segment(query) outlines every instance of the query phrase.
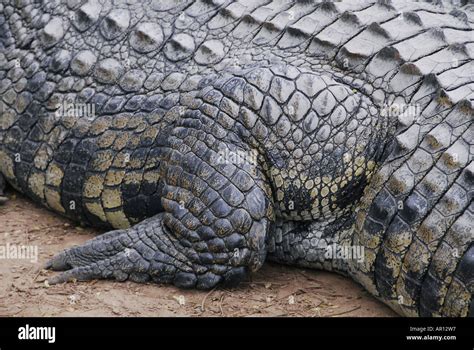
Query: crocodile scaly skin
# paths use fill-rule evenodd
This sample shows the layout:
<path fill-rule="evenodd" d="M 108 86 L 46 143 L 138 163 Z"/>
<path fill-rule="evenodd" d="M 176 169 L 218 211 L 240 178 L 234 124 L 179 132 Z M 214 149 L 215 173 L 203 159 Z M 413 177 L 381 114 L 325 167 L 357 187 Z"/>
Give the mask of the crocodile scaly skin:
<path fill-rule="evenodd" d="M 403 316 L 467 316 L 473 308 L 474 272 L 473 218 L 474 148 L 473 102 L 474 96 L 474 5 L 436 5 L 419 2 L 359 1 L 328 2 L 255 0 L 141 1 L 72 0 L 68 1 L 0 0 L 0 174 L 13 187 L 56 212 L 90 226 L 115 229 L 79 247 L 70 248 L 53 258 L 46 267 L 64 272 L 51 278 L 50 283 L 101 278 L 122 280 L 168 282 L 181 287 L 208 289 L 220 283 L 234 284 L 262 266 L 266 258 L 283 263 L 335 271 L 350 276 Z"/>

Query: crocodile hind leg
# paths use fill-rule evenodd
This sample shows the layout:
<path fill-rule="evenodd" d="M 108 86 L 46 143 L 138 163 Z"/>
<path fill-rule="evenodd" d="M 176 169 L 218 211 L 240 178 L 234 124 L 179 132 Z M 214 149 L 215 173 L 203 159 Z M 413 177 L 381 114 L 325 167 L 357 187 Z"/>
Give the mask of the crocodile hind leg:
<path fill-rule="evenodd" d="M 163 148 L 163 159 L 160 166 L 163 212 L 128 229 L 113 231 L 88 242 L 84 245 L 66 250 L 55 257 L 47 264 L 47 268 L 65 272 L 51 279 L 50 283 L 60 283 L 75 279 L 80 280 L 107 278 L 122 280 L 165 282 L 181 287 L 207 289 L 221 282 L 231 284 L 238 282 L 248 273 L 261 267 L 266 257 L 266 239 L 273 213 L 267 182 L 257 164 L 247 157 L 240 157 L 238 165 L 218 155 L 225 149 L 225 154 L 250 152 L 243 144 L 234 145 L 214 137 L 204 129 L 198 112 L 191 112 L 169 136 L 167 146 Z"/>

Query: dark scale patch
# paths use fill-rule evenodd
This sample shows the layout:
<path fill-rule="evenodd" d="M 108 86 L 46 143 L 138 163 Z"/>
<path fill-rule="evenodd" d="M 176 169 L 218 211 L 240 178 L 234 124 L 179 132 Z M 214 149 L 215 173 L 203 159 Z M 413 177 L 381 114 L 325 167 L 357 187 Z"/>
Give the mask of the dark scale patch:
<path fill-rule="evenodd" d="M 407 273 L 404 280 L 404 289 L 413 300 L 418 301 L 420 296 L 421 290 L 421 284 L 422 278 L 424 275 L 423 271 L 417 272 L 409 270 Z"/>
<path fill-rule="evenodd" d="M 126 216 L 134 221 L 142 220 L 145 216 L 147 211 L 147 197 L 141 196 L 130 198 L 123 198 L 123 210 Z"/>
<path fill-rule="evenodd" d="M 149 149 L 145 148 L 140 148 L 135 150 L 134 150 L 130 157 L 130 161 L 129 168 L 132 169 L 142 169 L 144 166 L 148 155 Z"/>
<path fill-rule="evenodd" d="M 168 144 L 167 138 L 162 136 L 162 135 L 170 135 L 172 130 L 173 130 L 173 125 L 169 126 L 166 126 L 160 130 L 159 136 L 161 136 L 162 137 L 156 137 L 154 142 L 153 143 L 154 148 L 151 148 L 149 156 L 150 159 L 162 159 L 164 153 L 163 148 L 167 146 Z"/>
<path fill-rule="evenodd" d="M 32 166 L 32 165 L 23 161 L 19 163 L 15 163 L 15 176 L 18 186 L 22 189 L 25 194 L 30 196 L 33 194 L 30 190 L 27 182 L 29 173 Z"/>
<path fill-rule="evenodd" d="M 145 196 L 149 196 L 153 194 L 157 191 L 158 185 L 158 183 L 156 182 L 150 182 L 143 180 L 141 183 L 140 190 L 140 194 L 144 195 Z"/>
<path fill-rule="evenodd" d="M 134 111 L 140 109 L 141 105 L 142 107 L 143 102 L 146 98 L 146 96 L 142 95 L 134 95 L 136 96 L 131 97 L 125 105 L 124 109 L 128 111 Z"/>
<path fill-rule="evenodd" d="M 53 57 L 50 62 L 50 63 L 49 67 L 51 71 L 59 73 L 68 69 L 71 58 L 71 53 L 65 50 L 59 50 Z"/>
<path fill-rule="evenodd" d="M 145 111 L 146 112 L 150 112 L 152 111 L 160 105 L 160 101 L 163 99 L 162 95 L 154 95 L 149 97 L 142 103 L 141 104 L 141 110 Z"/>
<path fill-rule="evenodd" d="M 442 282 L 435 278 L 429 273 L 428 273 L 422 284 L 420 296 L 419 313 L 421 317 L 432 317 L 434 312 L 440 309 L 441 305 L 439 301 L 441 297 Z"/>
<path fill-rule="evenodd" d="M 387 159 L 390 154 L 388 148 L 390 148 L 389 143 L 385 140 L 386 136 L 382 133 L 375 135 L 375 139 L 373 142 L 369 142 L 366 149 L 366 155 L 372 155 L 371 159 L 378 164 L 382 163 Z"/>
<path fill-rule="evenodd" d="M 52 60 L 52 57 L 50 56 L 44 56 L 40 63 L 40 66 L 42 70 L 46 71 Z"/>
<path fill-rule="evenodd" d="M 390 268 L 385 256 L 383 249 L 377 256 L 375 263 L 375 277 L 378 290 L 382 296 L 387 298 L 391 296 L 394 292 L 394 288 L 399 274 L 397 272 L 394 277 L 394 271 Z M 386 236 L 395 236 L 402 232 L 408 231 L 410 228 L 406 223 L 397 216 L 396 216 L 387 229 Z"/>
<path fill-rule="evenodd" d="M 333 237 L 334 233 L 343 231 L 348 229 L 352 227 L 354 220 L 352 213 L 349 214 L 342 217 L 332 223 L 323 230 L 322 238 L 329 237 Z M 301 225 L 300 232 L 296 235 L 304 238 L 312 232 L 307 228 L 310 224 L 308 221 L 305 225 Z"/>
<path fill-rule="evenodd" d="M 363 229 L 369 234 L 373 236 L 376 235 L 380 235 L 384 230 L 385 229 L 383 225 L 369 217 L 368 216 L 366 220 L 365 220 Z"/>
<path fill-rule="evenodd" d="M 288 211 L 289 212 L 294 211 L 299 212 L 310 210 L 312 209 L 312 200 L 310 195 L 308 191 L 304 187 L 302 188 L 295 187 L 292 183 L 285 191 L 285 196 L 283 200 Z"/>
<path fill-rule="evenodd" d="M 20 49 L 27 51 L 31 49 L 31 46 L 35 38 L 34 36 L 30 34 L 31 35 L 24 36 L 21 38 L 19 43 L 17 44 Z"/>
<path fill-rule="evenodd" d="M 153 138 L 149 137 L 141 137 L 138 147 L 148 149 L 151 154 L 152 148 L 151 147 L 155 141 L 158 136 L 158 134 L 157 133 L 157 137 Z"/>
<path fill-rule="evenodd" d="M 36 101 L 32 101 L 27 107 L 25 110 L 25 113 L 28 114 L 36 121 L 40 112 L 42 106 L 41 103 L 40 103 Z M 32 125 L 30 121 L 28 125 Z"/>
<path fill-rule="evenodd" d="M 44 131 L 43 130 L 40 125 L 36 124 L 31 130 L 29 134 L 29 139 L 35 142 L 39 142 L 42 141 L 45 135 Z"/>
<path fill-rule="evenodd" d="M 55 83 L 50 82 L 46 82 L 35 94 L 35 98 L 40 101 L 45 102 L 52 94 L 56 85 L 55 84 Z M 32 106 L 35 102 L 37 101 L 33 101 Z"/>
<path fill-rule="evenodd" d="M 40 68 L 40 64 L 38 62 L 34 61 L 25 68 L 25 75 L 27 78 L 31 78 Z M 44 70 L 44 67 L 41 68 Z"/>
<path fill-rule="evenodd" d="M 107 114 L 113 114 L 119 112 L 125 102 L 125 100 L 122 96 L 118 96 L 109 99 L 103 108 L 102 113 Z"/>
<path fill-rule="evenodd" d="M 468 167 L 464 173 L 464 176 L 465 180 L 464 180 L 468 185 L 473 186 L 474 186 L 474 172 L 470 169 Z"/>
<path fill-rule="evenodd" d="M 219 283 L 222 279 L 222 276 L 217 275 L 211 272 L 207 272 L 207 273 L 198 276 L 198 279 L 196 287 L 199 289 L 209 289 L 213 287 Z"/>
<path fill-rule="evenodd" d="M 411 226 L 404 221 L 398 216 L 396 216 L 392 222 L 391 222 L 389 227 L 387 230 L 387 234 L 393 234 L 393 235 L 409 231 Z"/>
<path fill-rule="evenodd" d="M 239 137 L 244 140 L 250 139 L 251 135 L 251 133 L 248 128 L 239 123 L 238 123 L 234 126 L 235 130 L 235 131 L 238 136 Z M 252 141 L 248 141 L 254 146 L 258 146 L 254 144 L 253 143 Z"/>
<path fill-rule="evenodd" d="M 389 158 L 390 157 L 394 157 L 395 159 L 395 155 L 398 154 L 396 150 L 397 150 L 397 143 L 395 139 L 392 139 L 387 143 L 385 149 L 384 147 L 383 152 L 381 156 L 381 159 L 385 160 Z"/>
<path fill-rule="evenodd" d="M 41 88 L 45 82 L 46 80 L 46 73 L 42 71 L 38 72 L 39 73 L 34 74 L 32 78 L 28 80 L 27 87 L 29 91 L 34 92 Z"/>
<path fill-rule="evenodd" d="M 388 192 L 384 187 L 379 193 L 374 200 L 373 204 L 371 206 L 369 211 L 368 216 L 379 222 L 383 224 L 387 226 L 391 219 L 397 210 L 397 204 L 394 198 Z"/>
<path fill-rule="evenodd" d="M 165 109 L 166 110 L 168 110 L 175 106 L 178 102 L 179 98 L 179 94 L 171 94 L 160 100 L 159 105 L 161 107 Z"/>
<path fill-rule="evenodd" d="M 26 140 L 23 144 L 21 148 L 21 160 L 24 162 L 29 162 L 29 163 L 33 162 L 36 153 L 40 146 L 40 144 L 29 140 Z"/>
<path fill-rule="evenodd" d="M 99 113 L 101 110 L 103 106 L 109 98 L 110 97 L 106 95 L 101 93 L 97 93 L 91 98 L 90 103 L 92 103 L 95 105 L 95 109 L 96 113 Z"/>
<path fill-rule="evenodd" d="M 428 204 L 425 198 L 418 193 L 414 192 L 404 202 L 402 210 L 400 211 L 400 215 L 406 223 L 413 224 L 421 220 L 425 217 L 428 209 Z"/>
<path fill-rule="evenodd" d="M 336 199 L 335 203 L 338 208 L 344 208 L 348 206 L 356 203 L 362 197 L 364 189 L 367 183 L 367 177 L 364 175 L 361 176 L 355 179 L 357 180 L 348 182 L 347 185 L 340 189 L 335 193 Z"/>
<path fill-rule="evenodd" d="M 97 150 L 97 146 L 93 140 L 87 139 L 83 139 L 77 146 L 74 151 L 71 159 L 73 163 L 81 166 L 86 167 L 90 160 Z"/>
<path fill-rule="evenodd" d="M 83 211 L 83 200 L 82 193 L 84 178 L 86 171 L 84 167 L 74 164 L 69 164 L 65 171 L 61 186 L 61 204 L 66 211 L 66 215 L 72 218 L 84 220 L 86 216 Z"/>
<path fill-rule="evenodd" d="M 195 174 L 198 170 L 202 163 L 202 160 L 197 157 L 193 154 L 188 154 L 183 157 L 182 156 L 182 161 L 181 166 L 183 170 L 191 174 Z"/>
<path fill-rule="evenodd" d="M 279 169 L 283 169 L 288 167 L 287 162 L 288 160 L 284 158 L 280 151 L 276 149 L 268 149 L 266 153 L 267 160 L 268 164 Z"/>
<path fill-rule="evenodd" d="M 160 212 L 164 211 L 163 205 L 162 207 L 161 196 L 159 192 L 158 193 L 154 193 L 153 195 L 146 197 L 146 211 L 143 215 L 143 217 L 151 217 L 155 215 Z"/>
<path fill-rule="evenodd" d="M 66 216 L 75 220 L 79 220 L 84 223 L 87 217 L 83 210 L 83 198 L 81 193 L 71 193 L 63 190 L 61 193 L 61 203 L 66 212 Z M 63 181 L 63 185 L 64 183 L 66 181 Z"/>
<path fill-rule="evenodd" d="M 28 132 L 31 128 L 37 121 L 37 115 L 32 115 L 28 113 L 24 113 L 18 118 L 17 123 L 17 124 L 23 131 Z"/>
<path fill-rule="evenodd" d="M 140 190 L 141 184 L 137 183 L 122 183 L 121 186 L 121 192 L 124 199 L 136 197 L 139 194 Z"/>
<path fill-rule="evenodd" d="M 196 285 L 197 281 L 196 275 L 193 273 L 180 272 L 175 275 L 175 277 L 173 281 L 174 285 L 180 288 L 192 288 Z"/>
<path fill-rule="evenodd" d="M 67 164 L 71 161 L 74 150 L 78 141 L 75 139 L 68 139 L 61 144 L 56 151 L 54 155 L 54 160 L 62 164 Z"/>
<path fill-rule="evenodd" d="M 244 280 L 247 275 L 247 271 L 246 267 L 235 267 L 237 268 L 233 268 L 226 273 L 225 272 L 223 284 L 226 287 L 231 287 L 235 286 L 241 282 L 243 280 Z"/>
<path fill-rule="evenodd" d="M 322 159 L 316 163 L 311 166 L 310 173 L 309 177 L 325 176 L 336 177 L 342 175 L 337 173 L 337 169 L 340 168 L 341 161 L 341 157 L 333 153 L 328 154 L 324 154 Z"/>
<path fill-rule="evenodd" d="M 384 298 L 390 299 L 394 291 L 395 283 L 397 279 L 393 277 L 393 270 L 388 266 L 386 258 L 383 253 L 379 253 L 376 259 L 375 264 L 375 283 L 378 291 L 380 295 Z"/>
<path fill-rule="evenodd" d="M 79 196 L 82 195 L 82 189 L 84 180 L 84 176 L 86 172 L 85 167 L 78 165 L 72 163 L 66 168 L 63 179 L 62 184 L 62 190 L 72 193 L 78 194 Z"/>
<path fill-rule="evenodd" d="M 462 281 L 467 284 L 474 284 L 474 243 L 469 248 L 464 254 L 462 258 L 456 271 L 457 277 Z"/>

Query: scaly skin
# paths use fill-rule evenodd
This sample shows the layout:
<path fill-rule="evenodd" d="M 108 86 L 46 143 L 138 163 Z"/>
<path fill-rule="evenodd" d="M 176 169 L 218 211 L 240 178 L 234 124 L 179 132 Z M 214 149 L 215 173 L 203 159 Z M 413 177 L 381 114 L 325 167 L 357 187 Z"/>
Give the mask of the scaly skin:
<path fill-rule="evenodd" d="M 463 316 L 469 315 L 474 286 L 473 203 L 473 106 L 474 9 L 472 5 L 457 9 L 420 3 L 358 2 L 324 3 L 277 1 L 142 1 L 111 4 L 107 1 L 32 2 L 3 0 L 0 5 L 0 172 L 13 187 L 56 212 L 87 225 L 115 229 L 81 246 L 71 248 L 54 257 L 46 267 L 65 272 L 51 278 L 50 283 L 99 278 L 172 283 L 180 287 L 208 289 L 220 283 L 234 284 L 261 267 L 266 258 L 283 263 L 335 271 L 350 276 L 402 315 Z M 328 247 L 360 248 L 358 259 L 344 259 L 326 254 Z M 86 116 L 68 112 L 68 105 L 91 108 Z M 395 108 L 406 104 L 413 109 Z"/>

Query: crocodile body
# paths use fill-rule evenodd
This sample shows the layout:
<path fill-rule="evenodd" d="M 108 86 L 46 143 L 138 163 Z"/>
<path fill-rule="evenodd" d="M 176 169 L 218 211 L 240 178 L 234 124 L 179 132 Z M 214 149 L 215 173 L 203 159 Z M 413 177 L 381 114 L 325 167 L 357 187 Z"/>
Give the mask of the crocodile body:
<path fill-rule="evenodd" d="M 446 8 L 425 3 L 354 1 L 340 3 L 301 1 L 122 1 L 84 0 L 59 1 L 2 0 L 0 7 L 0 173 L 11 186 L 58 213 L 88 225 L 113 230 L 81 246 L 68 249 L 51 260 L 46 267 L 64 272 L 51 278 L 51 283 L 98 278 L 173 283 L 178 287 L 207 289 L 221 283 L 234 284 L 261 267 L 266 259 L 292 265 L 329 270 L 349 276 L 400 314 L 412 316 L 466 316 L 473 312 L 474 268 L 473 221 L 474 167 L 473 82 L 474 62 L 474 7 Z"/>

